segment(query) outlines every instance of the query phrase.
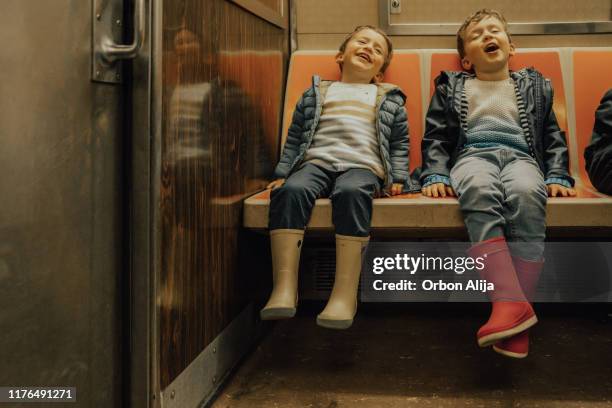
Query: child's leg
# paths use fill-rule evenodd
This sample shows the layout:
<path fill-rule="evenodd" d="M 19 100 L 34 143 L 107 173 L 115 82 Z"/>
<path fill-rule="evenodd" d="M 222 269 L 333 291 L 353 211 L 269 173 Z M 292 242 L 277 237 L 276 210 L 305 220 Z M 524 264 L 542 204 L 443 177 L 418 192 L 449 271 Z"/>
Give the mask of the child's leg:
<path fill-rule="evenodd" d="M 501 177 L 506 193 L 506 235 L 509 241 L 513 241 L 517 245 L 509 244 L 513 253 L 513 261 L 518 278 L 525 296 L 529 301 L 533 301 L 543 264 L 542 254 L 544 249 L 546 205 L 547 196 L 544 177 L 535 161 L 530 156 L 516 151 L 514 157 L 502 170 Z M 523 358 L 527 356 L 529 351 L 529 340 L 528 329 L 516 335 L 502 341 L 493 346 L 494 350 L 503 355 L 516 358 Z"/>
<path fill-rule="evenodd" d="M 357 294 L 361 269 L 362 255 L 369 239 L 369 234 L 372 212 L 372 200 L 380 188 L 380 179 L 369 170 L 361 169 L 352 169 L 341 174 L 337 179 L 331 196 L 332 204 L 332 216 L 336 231 L 336 270 L 334 284 L 330 298 L 325 308 L 317 318 L 317 324 L 327 328 L 344 329 L 351 326 L 356 312 L 357 302 Z"/>
<path fill-rule="evenodd" d="M 313 207 L 317 198 L 328 193 L 333 181 L 329 173 L 317 166 L 311 164 L 307 164 L 291 175 L 290 175 L 282 186 L 271 191 L 271 197 L 269 215 L 269 230 L 284 229 L 295 229 L 304 230 L 310 218 Z"/>
<path fill-rule="evenodd" d="M 538 280 L 543 267 L 543 261 L 527 261 L 517 257 L 513 257 L 513 263 L 522 289 L 525 296 L 529 301 L 533 301 L 536 292 Z M 527 356 L 529 351 L 529 330 L 525 330 L 511 337 L 497 343 L 492 347 L 495 351 L 503 355 L 514 358 L 523 358 Z"/>
<path fill-rule="evenodd" d="M 369 170 L 363 169 L 351 169 L 338 176 L 335 182 L 330 198 L 332 202 L 332 218 L 336 233 L 340 235 L 365 237 L 369 236 L 372 212 L 372 200 L 380 190 L 381 186 L 381 180 L 373 173 Z"/>
<path fill-rule="evenodd" d="M 507 156 L 507 149 L 491 148 L 469 151 L 460 157 L 451 172 L 451 180 L 458 195 L 461 208 L 470 237 L 475 244 L 468 252 L 474 258 L 480 257 L 484 259 L 485 268 L 480 271 L 481 277 L 494 284 L 495 290 L 488 293 L 493 305 L 491 315 L 487 323 L 480 328 L 477 334 L 478 342 L 481 347 L 489 346 L 500 340 L 514 335 L 533 325 L 537 320 L 521 289 L 504 235 L 505 220 L 504 215 L 504 188 L 500 175 Z"/>
<path fill-rule="evenodd" d="M 295 314 L 297 300 L 299 259 L 305 227 L 308 221 L 317 197 L 328 190 L 332 180 L 328 173 L 313 165 L 306 165 L 288 178 L 283 186 L 272 191 L 271 198 L 269 223 L 273 269 L 273 291 L 265 307 L 261 310 L 260 315 L 263 320 L 289 318 Z"/>
<path fill-rule="evenodd" d="M 505 212 L 506 226 L 505 231 L 508 241 L 516 242 L 516 245 L 510 244 L 513 255 L 529 261 L 540 261 L 543 254 L 546 227 L 545 223 L 547 194 L 543 175 L 534 159 L 522 152 L 511 152 L 514 157 L 503 169 L 500 175 L 505 191 Z"/>
<path fill-rule="evenodd" d="M 498 237 L 504 236 L 504 226 L 505 228 L 503 186 L 500 179 L 501 163 L 497 154 L 501 150 L 488 148 L 465 153 L 460 156 L 450 173 L 452 186 L 457 194 L 459 202 L 464 218 L 465 224 L 472 242 L 479 242 Z"/>

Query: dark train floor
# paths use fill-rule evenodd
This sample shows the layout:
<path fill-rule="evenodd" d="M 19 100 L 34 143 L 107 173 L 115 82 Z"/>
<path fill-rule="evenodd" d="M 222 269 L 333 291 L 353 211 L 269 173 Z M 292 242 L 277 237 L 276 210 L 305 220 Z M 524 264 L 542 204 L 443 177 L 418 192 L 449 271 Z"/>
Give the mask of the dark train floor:
<path fill-rule="evenodd" d="M 498 355 L 491 349 L 481 349 L 476 345 L 475 332 L 487 312 L 488 305 L 476 304 L 374 304 L 361 305 L 357 320 L 351 329 L 344 331 L 333 331 L 320 328 L 315 324 L 316 313 L 324 306 L 321 302 L 301 306 L 297 318 L 275 323 L 260 343 L 242 363 L 223 389 L 219 393 L 213 407 L 457 407 L 612 407 L 612 325 L 608 307 L 597 305 L 540 305 L 536 307 L 541 322 L 532 330 L 531 354 L 524 360 L 514 360 Z"/>

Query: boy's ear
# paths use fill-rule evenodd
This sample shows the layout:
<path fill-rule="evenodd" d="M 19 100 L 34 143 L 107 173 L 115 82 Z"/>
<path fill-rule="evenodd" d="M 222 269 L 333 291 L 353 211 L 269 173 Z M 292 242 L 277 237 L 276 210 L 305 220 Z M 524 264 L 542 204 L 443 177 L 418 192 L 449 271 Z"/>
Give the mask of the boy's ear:
<path fill-rule="evenodd" d="M 473 67 L 473 64 L 468 59 L 464 57 L 461 61 L 461 64 L 464 70 L 469 71 L 471 71 Z"/>
<path fill-rule="evenodd" d="M 337 64 L 342 65 L 343 61 L 344 53 L 342 52 L 338 52 L 335 57 L 335 60 Z"/>
<path fill-rule="evenodd" d="M 512 57 L 515 55 L 516 51 L 515 45 L 512 43 L 510 43 L 509 56 Z"/>
<path fill-rule="evenodd" d="M 372 81 L 374 84 L 383 82 L 384 74 L 383 72 L 379 72 L 379 73 L 375 75 Z"/>

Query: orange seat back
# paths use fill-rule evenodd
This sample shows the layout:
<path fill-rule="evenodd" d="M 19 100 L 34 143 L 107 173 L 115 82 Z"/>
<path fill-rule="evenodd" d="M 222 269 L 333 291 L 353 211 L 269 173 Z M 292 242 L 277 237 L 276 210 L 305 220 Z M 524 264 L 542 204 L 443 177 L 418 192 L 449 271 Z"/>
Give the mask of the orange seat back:
<path fill-rule="evenodd" d="M 605 92 L 612 87 L 612 50 L 596 50 L 574 51 L 572 56 L 574 68 L 573 78 L 574 88 L 574 98 L 576 129 L 576 135 L 578 150 L 579 173 L 582 180 L 587 186 L 592 186 L 585 169 L 584 151 L 590 142 L 594 124 L 596 110 Z"/>

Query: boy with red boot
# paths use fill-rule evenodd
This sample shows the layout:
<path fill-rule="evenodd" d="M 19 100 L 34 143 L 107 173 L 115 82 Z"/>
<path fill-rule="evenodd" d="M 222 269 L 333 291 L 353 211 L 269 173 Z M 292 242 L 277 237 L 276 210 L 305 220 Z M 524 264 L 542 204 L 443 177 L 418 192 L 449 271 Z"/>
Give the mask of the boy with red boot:
<path fill-rule="evenodd" d="M 553 109 L 553 92 L 549 81 L 533 68 L 510 72 L 509 59 L 516 53 L 504 17 L 496 11 L 483 9 L 466 19 L 457 34 L 457 47 L 464 72 L 443 72 L 436 80 L 436 89 L 427 114 L 425 135 L 422 143 L 423 169 L 421 176 L 423 194 L 430 197 L 458 196 L 465 223 L 473 245 L 469 251 L 470 256 L 485 258 L 482 277 L 496 286 L 489 294 L 492 304 L 491 316 L 476 334 L 480 347 L 492 346 L 499 354 L 521 359 L 528 354 L 528 329 L 538 321 L 529 300 L 533 297 L 543 263 L 547 196 L 574 196 L 573 181 L 568 172 L 568 152 L 564 133 L 559 129 Z"/>

